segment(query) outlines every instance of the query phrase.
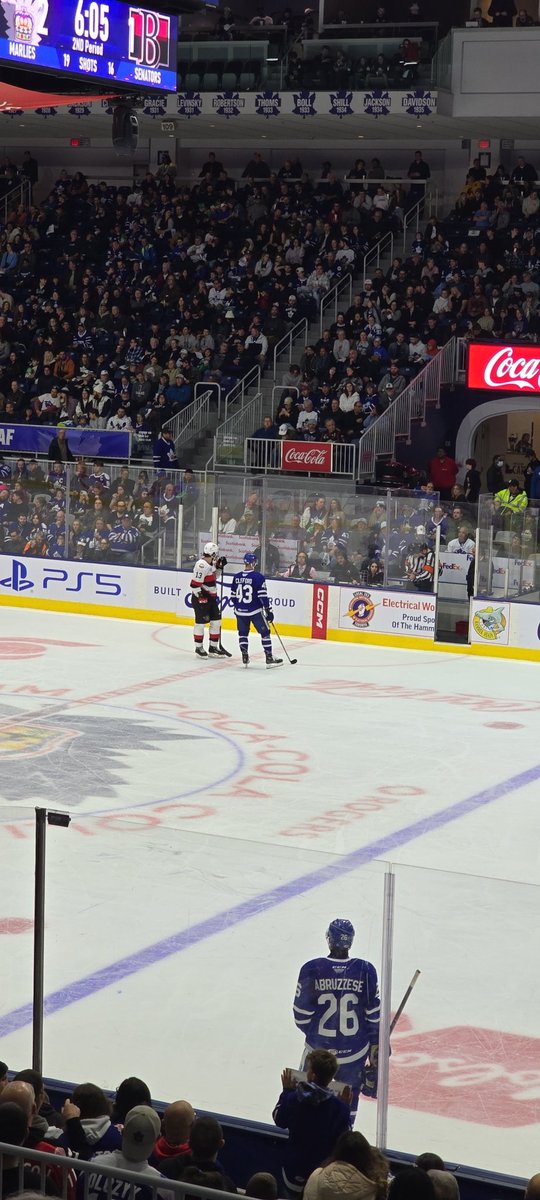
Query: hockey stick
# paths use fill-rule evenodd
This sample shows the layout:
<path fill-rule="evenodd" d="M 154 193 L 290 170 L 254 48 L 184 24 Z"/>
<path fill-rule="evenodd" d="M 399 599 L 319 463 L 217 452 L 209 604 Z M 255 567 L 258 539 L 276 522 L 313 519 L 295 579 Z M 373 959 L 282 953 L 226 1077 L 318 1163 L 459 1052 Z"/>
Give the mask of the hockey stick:
<path fill-rule="evenodd" d="M 421 971 L 417 969 L 414 974 L 408 987 L 405 992 L 403 997 L 392 1019 L 389 1030 L 389 1035 L 391 1036 L 399 1019 L 402 1014 L 404 1009 L 420 975 Z"/>
<path fill-rule="evenodd" d="M 281 646 L 288 660 L 291 665 L 296 665 L 298 661 L 296 658 L 292 658 L 290 657 L 281 637 L 275 626 L 273 621 L 269 623 Z"/>
<path fill-rule="evenodd" d="M 224 577 L 224 569 L 222 564 L 221 568 L 220 587 L 220 613 L 222 616 L 223 606 Z M 221 634 L 221 626 L 220 628 L 219 647 L 222 655 L 227 657 L 232 658 L 232 654 L 226 650 L 222 643 Z"/>

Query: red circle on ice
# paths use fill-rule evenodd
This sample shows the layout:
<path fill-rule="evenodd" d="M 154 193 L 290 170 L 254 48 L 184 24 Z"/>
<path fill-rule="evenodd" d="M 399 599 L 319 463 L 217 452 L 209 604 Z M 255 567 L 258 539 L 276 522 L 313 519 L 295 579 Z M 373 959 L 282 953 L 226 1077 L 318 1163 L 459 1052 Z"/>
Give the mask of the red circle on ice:
<path fill-rule="evenodd" d="M 4 659 L 15 658 L 20 659 L 41 656 L 44 654 L 47 648 L 43 643 L 26 639 L 16 639 L 0 638 L 0 658 Z"/>
<path fill-rule="evenodd" d="M 487 723 L 485 727 L 499 729 L 514 729 L 523 728 L 523 724 L 514 722 L 496 721 Z"/>
<path fill-rule="evenodd" d="M 16 934 L 28 932 L 33 928 L 33 920 L 20 917 L 6 917 L 0 919 L 0 934 Z"/>

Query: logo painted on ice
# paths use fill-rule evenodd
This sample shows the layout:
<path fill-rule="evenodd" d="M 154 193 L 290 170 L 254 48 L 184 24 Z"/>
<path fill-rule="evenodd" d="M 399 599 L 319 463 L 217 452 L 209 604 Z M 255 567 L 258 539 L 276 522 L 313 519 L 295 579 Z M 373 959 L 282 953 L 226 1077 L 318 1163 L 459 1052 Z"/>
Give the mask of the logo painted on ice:
<path fill-rule="evenodd" d="M 425 91 L 421 89 L 417 89 L 409 92 L 403 97 L 401 102 L 403 110 L 407 113 L 417 117 L 430 115 L 436 112 L 437 106 L 437 98 L 436 94 L 430 91 Z"/>
<path fill-rule="evenodd" d="M 353 91 L 340 90 L 330 94 L 330 104 L 329 115 L 335 115 L 341 119 L 346 116 L 353 114 L 352 101 Z"/>
<path fill-rule="evenodd" d="M 364 94 L 363 99 L 363 108 L 364 114 L 373 116 L 377 118 L 383 116 L 389 115 L 391 108 L 391 101 L 389 92 L 381 89 L 374 89 Z"/>
<path fill-rule="evenodd" d="M 264 117 L 267 119 L 279 116 L 281 109 L 281 98 L 279 93 L 271 91 L 265 91 L 257 94 L 255 98 L 255 113 Z"/>
<path fill-rule="evenodd" d="M 177 108 L 178 114 L 189 119 L 202 115 L 202 97 L 199 92 L 191 91 L 186 91 L 177 95 Z"/>
<path fill-rule="evenodd" d="M 238 92 L 224 91 L 212 99 L 212 106 L 215 110 L 216 114 L 229 119 L 233 117 L 238 117 L 245 106 L 245 100 Z"/>
<path fill-rule="evenodd" d="M 310 117 L 316 115 L 315 102 L 315 92 L 303 90 L 293 94 L 293 115 L 298 115 L 303 118 Z"/>

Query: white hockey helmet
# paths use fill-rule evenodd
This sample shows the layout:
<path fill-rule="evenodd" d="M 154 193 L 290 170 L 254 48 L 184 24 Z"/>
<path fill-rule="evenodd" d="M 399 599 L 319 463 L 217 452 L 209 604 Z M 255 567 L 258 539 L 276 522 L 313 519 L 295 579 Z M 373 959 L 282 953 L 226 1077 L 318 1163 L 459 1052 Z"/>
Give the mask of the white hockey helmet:
<path fill-rule="evenodd" d="M 206 557 L 213 557 L 218 554 L 219 548 L 217 544 L 213 542 L 209 542 L 204 545 L 203 554 Z"/>

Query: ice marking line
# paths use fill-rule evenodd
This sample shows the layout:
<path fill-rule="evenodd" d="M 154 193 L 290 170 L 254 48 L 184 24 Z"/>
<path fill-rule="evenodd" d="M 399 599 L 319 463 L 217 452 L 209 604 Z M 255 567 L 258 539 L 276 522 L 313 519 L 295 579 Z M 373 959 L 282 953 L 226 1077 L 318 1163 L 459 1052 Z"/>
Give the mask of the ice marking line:
<path fill-rule="evenodd" d="M 400 829 L 310 872 L 253 897 L 99 969 L 48 995 L 45 999 L 44 1016 L 50 1016 L 142 970 L 194 946 L 215 935 L 325 884 L 342 875 L 388 854 L 413 840 L 478 810 L 540 779 L 540 762 L 533 767 Z M 5 1037 L 30 1024 L 32 1020 L 32 1005 L 26 1004 L 0 1017 L 0 1037 Z"/>

